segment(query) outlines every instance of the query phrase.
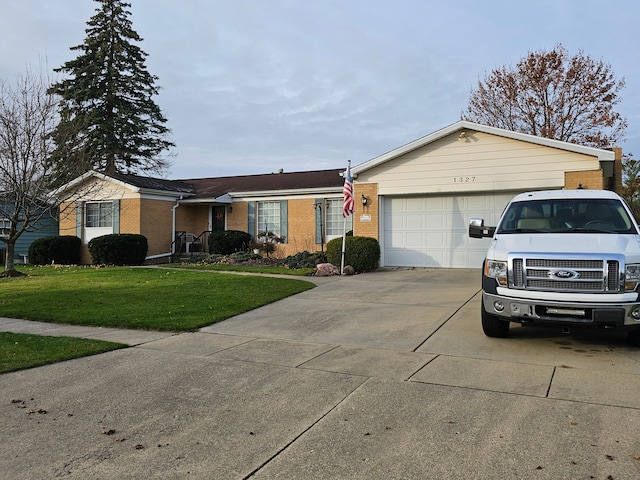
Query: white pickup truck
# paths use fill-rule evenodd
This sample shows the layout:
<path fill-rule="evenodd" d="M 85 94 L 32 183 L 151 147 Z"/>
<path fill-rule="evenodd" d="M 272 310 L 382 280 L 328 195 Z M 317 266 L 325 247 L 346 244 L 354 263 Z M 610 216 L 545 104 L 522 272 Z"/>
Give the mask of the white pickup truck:
<path fill-rule="evenodd" d="M 531 192 L 518 195 L 507 205 L 496 227 L 486 227 L 483 219 L 470 219 L 469 236 L 475 238 L 492 237 L 483 266 L 482 281 L 482 325 L 484 333 L 491 337 L 508 337 L 510 322 L 535 325 L 558 325 L 568 334 L 571 327 L 592 327 L 627 330 L 629 343 L 640 347 L 640 230 L 625 201 L 614 192 L 602 190 L 557 190 Z"/>

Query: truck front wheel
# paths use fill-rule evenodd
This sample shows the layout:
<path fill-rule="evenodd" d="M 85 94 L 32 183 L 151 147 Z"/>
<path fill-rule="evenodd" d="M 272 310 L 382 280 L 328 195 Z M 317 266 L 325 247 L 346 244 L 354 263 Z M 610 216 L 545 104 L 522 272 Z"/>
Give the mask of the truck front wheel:
<path fill-rule="evenodd" d="M 482 303 L 481 308 L 482 329 L 485 335 L 489 337 L 500 338 L 504 338 L 508 336 L 510 326 L 508 321 L 500 320 L 497 316 L 490 314 L 485 310 L 484 303 Z"/>
<path fill-rule="evenodd" d="M 634 330 L 630 330 L 627 334 L 628 343 L 632 346 L 636 347 L 640 347 L 640 329 L 636 329 Z"/>

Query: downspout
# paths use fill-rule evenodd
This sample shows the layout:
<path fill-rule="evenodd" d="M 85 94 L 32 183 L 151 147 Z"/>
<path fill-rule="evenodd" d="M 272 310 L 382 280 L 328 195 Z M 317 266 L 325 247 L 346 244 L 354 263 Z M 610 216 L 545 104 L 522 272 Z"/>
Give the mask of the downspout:
<path fill-rule="evenodd" d="M 172 208 L 172 230 L 171 239 L 172 237 L 171 251 L 167 253 L 159 254 L 151 256 L 147 256 L 144 260 L 152 260 L 167 257 L 172 257 L 175 252 L 175 230 L 176 222 L 175 211 L 180 204 L 179 203 L 183 198 L 182 194 L 179 199 L 176 200 L 176 204 Z"/>
<path fill-rule="evenodd" d="M 175 244 L 176 236 L 175 238 L 176 226 L 176 209 L 179 207 L 180 203 L 179 203 L 183 198 L 182 194 L 180 197 L 172 208 L 172 239 L 171 250 L 170 254 L 172 255 L 175 254 Z"/>

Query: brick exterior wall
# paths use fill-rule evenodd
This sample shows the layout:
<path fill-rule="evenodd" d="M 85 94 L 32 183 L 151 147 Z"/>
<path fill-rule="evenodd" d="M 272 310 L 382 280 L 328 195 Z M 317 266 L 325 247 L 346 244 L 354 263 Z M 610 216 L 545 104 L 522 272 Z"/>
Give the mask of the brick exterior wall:
<path fill-rule="evenodd" d="M 169 252 L 172 239 L 171 228 L 172 219 L 171 214 L 171 207 L 175 204 L 170 201 L 154 200 L 135 198 L 127 198 L 120 201 L 120 233 L 141 234 L 146 237 L 149 245 L 148 255 L 155 255 Z M 76 209 L 75 202 L 63 203 L 60 210 L 60 218 L 59 235 L 76 235 Z M 87 246 L 83 241 L 81 249 L 81 264 L 92 264 L 90 253 Z M 144 218 L 141 217 L 141 212 L 144 212 Z"/>
<path fill-rule="evenodd" d="M 147 256 L 150 256 L 169 253 L 171 250 L 171 244 L 173 240 L 172 225 L 172 207 L 176 204 L 172 201 L 157 200 L 145 199 L 139 199 L 137 202 L 127 203 L 126 209 L 132 208 L 130 212 L 123 210 L 121 201 L 121 233 L 139 233 L 143 235 L 147 238 L 149 248 Z M 123 221 L 123 217 L 128 222 L 125 227 Z M 138 231 L 133 231 L 137 228 Z"/>
<path fill-rule="evenodd" d="M 209 217 L 210 205 L 200 205 L 182 204 L 176 210 L 176 230 L 188 232 L 198 235 L 205 231 L 209 230 Z M 169 230 L 172 228 L 169 225 Z"/>
<path fill-rule="evenodd" d="M 315 199 L 311 198 L 302 198 L 300 199 L 289 199 L 287 204 L 288 212 L 288 222 L 287 243 L 280 244 L 276 245 L 276 251 L 270 255 L 276 258 L 283 258 L 305 250 L 312 252 L 321 250 L 321 245 L 315 243 L 315 211 L 314 207 Z M 227 211 L 227 230 L 249 231 L 248 218 L 248 202 L 234 202 L 231 214 Z"/>
<path fill-rule="evenodd" d="M 303 251 L 315 252 L 320 250 L 321 245 L 315 243 L 315 217 L 314 198 L 288 200 L 288 236 L 287 243 L 278 245 L 276 251 L 278 257 L 282 258 Z"/>
<path fill-rule="evenodd" d="M 615 147 L 613 150 L 615 154 L 614 167 L 614 177 L 612 180 L 610 188 L 616 193 L 621 194 L 623 189 L 622 170 L 622 162 L 623 152 L 621 148 Z"/>
<path fill-rule="evenodd" d="M 604 173 L 602 169 L 587 171 L 565 172 L 565 189 L 577 189 L 579 185 L 586 189 L 595 189 L 599 190 L 604 189 L 611 190 L 619 194 L 622 192 L 623 185 L 622 178 L 622 159 L 623 153 L 621 148 L 612 148 L 615 156 L 613 167 L 613 176 L 604 178 Z"/>
<path fill-rule="evenodd" d="M 378 189 L 378 185 L 373 183 L 362 184 L 358 183 L 354 185 L 355 206 L 354 219 L 354 235 L 359 236 L 364 236 L 378 239 L 379 233 L 379 212 Z M 367 206 L 362 205 L 362 194 L 367 198 Z M 370 222 L 368 219 L 366 216 L 370 216 Z"/>
<path fill-rule="evenodd" d="M 582 188 L 589 189 L 600 190 L 604 189 L 603 171 L 600 169 L 596 170 L 570 172 L 565 172 L 565 189 L 576 189 L 582 184 Z"/>
<path fill-rule="evenodd" d="M 248 202 L 240 202 L 238 203 L 233 203 L 232 208 L 232 212 L 229 212 L 227 207 L 227 230 L 234 230 L 247 232 L 248 228 Z"/>

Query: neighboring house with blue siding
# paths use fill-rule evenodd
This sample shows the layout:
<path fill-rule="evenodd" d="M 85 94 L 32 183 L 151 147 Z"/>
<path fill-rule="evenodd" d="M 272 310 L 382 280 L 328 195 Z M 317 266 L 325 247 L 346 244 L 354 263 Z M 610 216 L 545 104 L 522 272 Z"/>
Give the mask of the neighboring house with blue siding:
<path fill-rule="evenodd" d="M 16 263 L 26 263 L 29 247 L 34 240 L 45 237 L 58 235 L 59 229 L 59 222 L 57 216 L 57 212 L 54 210 L 50 212 L 45 212 L 42 218 L 26 229 L 17 240 L 15 244 L 14 257 Z M 10 229 L 10 220 L 15 210 L 15 205 L 12 194 L 0 193 L 0 265 L 5 263 L 6 239 Z M 43 210 L 31 212 L 33 219 L 44 212 Z M 23 224 L 20 219 L 17 226 L 18 230 Z"/>

